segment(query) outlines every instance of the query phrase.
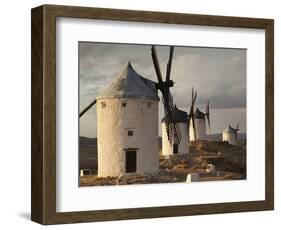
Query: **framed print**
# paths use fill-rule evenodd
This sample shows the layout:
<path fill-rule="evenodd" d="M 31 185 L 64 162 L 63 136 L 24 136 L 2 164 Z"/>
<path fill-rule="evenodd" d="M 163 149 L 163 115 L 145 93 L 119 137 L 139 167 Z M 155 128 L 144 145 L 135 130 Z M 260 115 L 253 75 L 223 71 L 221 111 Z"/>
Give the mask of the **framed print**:
<path fill-rule="evenodd" d="M 54 224 L 161 217 L 267 210 L 274 209 L 274 97 L 273 66 L 274 62 L 273 19 L 263 19 L 139 11 L 48 5 L 32 8 L 32 204 L 31 219 L 42 224 Z"/>

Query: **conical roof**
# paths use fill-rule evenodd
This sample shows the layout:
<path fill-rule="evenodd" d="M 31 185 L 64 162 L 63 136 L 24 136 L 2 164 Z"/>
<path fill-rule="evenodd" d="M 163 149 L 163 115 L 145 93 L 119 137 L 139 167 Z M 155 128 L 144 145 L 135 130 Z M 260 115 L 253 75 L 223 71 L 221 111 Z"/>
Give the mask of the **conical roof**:
<path fill-rule="evenodd" d="M 145 98 L 155 100 L 159 100 L 159 99 L 155 82 L 154 82 L 143 77 L 136 72 L 133 68 L 130 62 L 128 62 L 127 66 L 126 66 L 121 75 L 116 78 L 110 85 L 109 87 L 108 87 L 97 96 L 97 99 L 114 98 Z"/>
<path fill-rule="evenodd" d="M 176 123 L 187 123 L 188 117 L 188 116 L 187 112 L 183 111 L 184 110 L 179 110 L 175 104 L 173 111 L 172 111 L 174 119 Z M 166 116 L 160 121 L 163 122 L 164 122 L 166 117 Z"/>
<path fill-rule="evenodd" d="M 222 132 L 227 133 L 231 133 L 235 134 L 236 132 L 236 130 L 229 125 L 224 129 L 224 131 Z"/>
<path fill-rule="evenodd" d="M 197 119 L 205 119 L 205 114 L 202 112 L 197 108 L 194 114 L 194 118 Z"/>

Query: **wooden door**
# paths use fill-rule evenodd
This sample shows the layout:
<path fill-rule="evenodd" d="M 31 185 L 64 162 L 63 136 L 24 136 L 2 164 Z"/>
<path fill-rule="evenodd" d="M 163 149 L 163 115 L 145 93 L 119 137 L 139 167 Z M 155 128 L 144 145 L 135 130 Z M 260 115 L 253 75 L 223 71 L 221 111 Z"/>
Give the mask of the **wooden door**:
<path fill-rule="evenodd" d="M 136 155 L 136 151 L 130 150 L 131 151 L 126 151 L 126 173 L 131 173 L 136 172 L 136 165 L 137 161 L 136 163 L 137 160 Z"/>

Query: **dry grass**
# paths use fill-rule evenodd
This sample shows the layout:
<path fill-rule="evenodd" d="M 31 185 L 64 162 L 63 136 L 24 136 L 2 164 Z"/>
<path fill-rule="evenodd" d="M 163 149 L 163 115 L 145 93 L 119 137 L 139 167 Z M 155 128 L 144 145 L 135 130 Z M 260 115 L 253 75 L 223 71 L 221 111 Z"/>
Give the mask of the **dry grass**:
<path fill-rule="evenodd" d="M 185 182 L 188 173 L 200 173 L 200 181 L 232 180 L 242 179 L 246 179 L 246 150 L 245 146 L 233 146 L 223 142 L 210 141 L 190 142 L 190 154 L 186 155 L 176 155 L 166 160 L 162 155 L 159 159 L 160 168 L 158 173 L 142 175 L 134 174 L 123 176 L 118 178 L 114 177 L 100 178 L 95 175 L 87 175 L 80 178 L 80 186 L 109 185 L 138 184 L 163 183 Z M 216 167 L 216 173 L 206 173 L 207 164 L 214 164 Z"/>

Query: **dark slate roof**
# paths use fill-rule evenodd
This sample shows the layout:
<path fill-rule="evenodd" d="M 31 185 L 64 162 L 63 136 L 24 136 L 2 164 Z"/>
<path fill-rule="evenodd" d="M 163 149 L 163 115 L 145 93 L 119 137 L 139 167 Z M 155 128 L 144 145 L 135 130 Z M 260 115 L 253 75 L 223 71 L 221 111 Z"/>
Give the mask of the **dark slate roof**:
<path fill-rule="evenodd" d="M 226 129 L 222 132 L 228 133 L 231 133 L 235 134 L 237 131 L 229 125 L 227 126 L 229 127 L 225 128 Z"/>
<path fill-rule="evenodd" d="M 188 116 L 187 112 L 183 111 L 178 109 L 176 105 L 174 106 L 173 115 L 176 123 L 187 123 L 188 117 Z M 165 117 L 160 121 L 163 122 L 164 122 L 165 118 Z"/>
<path fill-rule="evenodd" d="M 155 100 L 159 100 L 156 87 L 155 82 L 152 81 L 145 78 L 140 75 L 133 69 L 133 68 L 129 61 L 128 63 L 124 70 L 122 74 L 113 81 L 109 87 L 108 87 L 97 96 L 97 99 L 112 98 L 145 98 Z"/>
<path fill-rule="evenodd" d="M 194 114 L 195 119 L 205 119 L 205 114 L 202 112 L 197 108 Z"/>

